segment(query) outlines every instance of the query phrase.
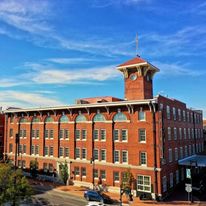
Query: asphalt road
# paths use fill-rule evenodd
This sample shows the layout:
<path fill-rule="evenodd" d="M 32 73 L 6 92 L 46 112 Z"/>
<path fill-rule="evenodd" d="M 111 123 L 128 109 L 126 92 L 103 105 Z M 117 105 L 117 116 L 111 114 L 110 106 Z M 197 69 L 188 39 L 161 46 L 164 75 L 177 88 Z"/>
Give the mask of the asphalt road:
<path fill-rule="evenodd" d="M 32 202 L 28 203 L 27 204 L 35 206 L 41 206 L 45 205 L 50 206 L 84 206 L 88 203 L 87 202 L 83 197 L 78 197 L 68 194 L 64 192 L 53 190 L 48 186 L 44 187 L 40 186 L 34 186 L 34 190 L 36 194 L 33 197 L 33 198 Z"/>

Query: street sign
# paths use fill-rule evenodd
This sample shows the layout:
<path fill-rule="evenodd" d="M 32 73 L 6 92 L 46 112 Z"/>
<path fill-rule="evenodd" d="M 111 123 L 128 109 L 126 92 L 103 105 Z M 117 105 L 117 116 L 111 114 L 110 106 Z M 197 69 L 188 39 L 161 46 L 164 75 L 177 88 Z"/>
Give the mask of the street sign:
<path fill-rule="evenodd" d="M 186 171 L 186 178 L 191 179 L 191 169 L 187 168 Z"/>
<path fill-rule="evenodd" d="M 185 188 L 186 192 L 190 193 L 191 191 L 192 193 L 192 185 L 190 184 L 185 184 Z"/>

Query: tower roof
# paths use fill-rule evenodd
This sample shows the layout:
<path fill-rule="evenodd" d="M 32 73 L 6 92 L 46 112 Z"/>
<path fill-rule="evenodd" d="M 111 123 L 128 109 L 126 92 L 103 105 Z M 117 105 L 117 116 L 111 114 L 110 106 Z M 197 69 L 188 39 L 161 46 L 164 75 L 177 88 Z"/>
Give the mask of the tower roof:
<path fill-rule="evenodd" d="M 160 70 L 156 67 L 152 65 L 152 64 L 145 60 L 139 57 L 135 57 L 135 58 L 129 60 L 117 66 L 117 69 L 121 70 L 121 69 L 125 68 L 134 67 L 142 65 L 148 65 L 150 68 L 151 69 L 156 71 L 157 72 Z"/>

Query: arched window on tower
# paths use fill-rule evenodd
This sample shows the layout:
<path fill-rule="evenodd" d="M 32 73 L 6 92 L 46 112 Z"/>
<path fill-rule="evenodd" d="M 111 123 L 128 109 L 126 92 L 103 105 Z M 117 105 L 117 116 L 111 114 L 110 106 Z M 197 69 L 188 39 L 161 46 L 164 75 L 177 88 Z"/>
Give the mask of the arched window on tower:
<path fill-rule="evenodd" d="M 93 119 L 94 122 L 102 122 L 106 121 L 105 117 L 103 117 L 105 116 L 99 113 L 95 115 Z"/>
<path fill-rule="evenodd" d="M 63 115 L 62 117 L 61 115 L 60 122 L 61 123 L 65 123 L 69 122 L 69 118 L 65 115 Z"/>
<path fill-rule="evenodd" d="M 84 115 L 80 114 L 76 117 L 76 122 L 82 122 L 87 121 L 86 117 Z"/>
<path fill-rule="evenodd" d="M 119 122 L 123 121 L 127 121 L 127 118 L 125 114 L 120 111 L 122 110 L 118 109 L 118 113 L 116 114 L 115 115 L 113 119 L 114 123 L 115 122 L 121 121 Z"/>
<path fill-rule="evenodd" d="M 48 116 L 45 120 L 45 124 L 46 123 L 54 122 L 54 119 L 52 117 Z"/>

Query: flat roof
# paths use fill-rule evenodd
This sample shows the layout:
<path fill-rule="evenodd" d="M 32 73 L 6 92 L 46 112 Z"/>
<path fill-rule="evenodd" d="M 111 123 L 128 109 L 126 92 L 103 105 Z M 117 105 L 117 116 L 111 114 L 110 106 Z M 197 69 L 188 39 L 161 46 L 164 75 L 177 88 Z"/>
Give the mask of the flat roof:
<path fill-rule="evenodd" d="M 206 155 L 192 155 L 192 156 L 182 159 L 178 161 L 178 164 L 184 166 L 192 166 L 190 165 L 195 166 L 202 167 L 206 167 Z"/>

